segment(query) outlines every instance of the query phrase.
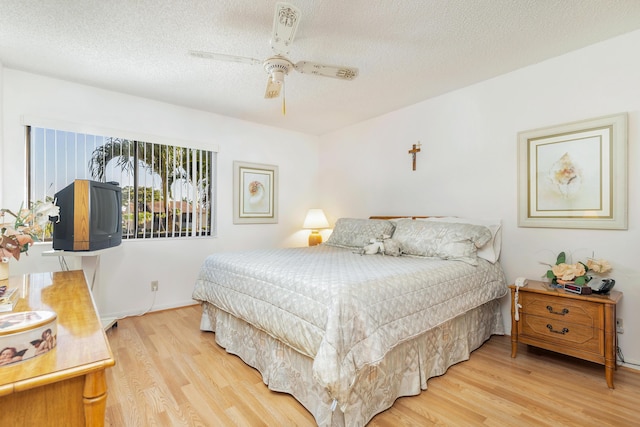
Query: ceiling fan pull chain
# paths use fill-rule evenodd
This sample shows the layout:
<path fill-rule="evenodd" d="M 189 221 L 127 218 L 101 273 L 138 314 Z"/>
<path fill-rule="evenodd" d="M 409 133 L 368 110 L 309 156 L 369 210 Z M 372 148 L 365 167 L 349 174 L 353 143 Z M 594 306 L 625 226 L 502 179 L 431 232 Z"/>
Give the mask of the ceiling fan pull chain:
<path fill-rule="evenodd" d="M 286 100 L 285 102 L 286 96 L 286 92 L 284 80 L 282 82 L 282 95 L 283 93 L 282 101 L 283 99 L 282 110 L 283 116 L 287 115 L 286 114 Z"/>

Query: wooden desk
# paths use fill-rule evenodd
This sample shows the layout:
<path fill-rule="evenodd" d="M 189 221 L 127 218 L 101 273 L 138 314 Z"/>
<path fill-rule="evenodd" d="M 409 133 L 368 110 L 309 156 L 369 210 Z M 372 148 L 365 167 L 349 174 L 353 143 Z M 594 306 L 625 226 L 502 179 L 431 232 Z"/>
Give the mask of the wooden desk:
<path fill-rule="evenodd" d="M 9 277 L 9 287 L 20 288 L 21 297 L 14 311 L 51 310 L 57 312 L 57 346 L 46 354 L 21 362 L 0 368 L 0 426 L 104 426 L 104 421 L 107 393 L 105 369 L 114 365 L 115 361 L 97 313 L 96 308 L 82 270 Z"/>

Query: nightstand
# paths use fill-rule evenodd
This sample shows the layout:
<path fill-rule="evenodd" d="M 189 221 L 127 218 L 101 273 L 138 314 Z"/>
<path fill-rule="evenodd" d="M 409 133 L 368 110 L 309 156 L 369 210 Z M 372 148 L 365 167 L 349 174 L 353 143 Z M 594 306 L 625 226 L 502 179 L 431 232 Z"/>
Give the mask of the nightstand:
<path fill-rule="evenodd" d="M 613 290 L 607 295 L 581 295 L 567 292 L 563 289 L 554 288 L 545 282 L 529 280 L 526 287 L 519 288 L 519 320 L 516 320 L 515 296 L 516 290 L 515 285 L 510 285 L 512 300 L 511 308 L 512 320 L 512 357 L 516 358 L 518 342 L 564 354 L 604 365 L 606 381 L 609 388 L 614 388 L 613 379 L 616 362 L 617 337 L 616 332 L 616 306 L 623 294 Z"/>

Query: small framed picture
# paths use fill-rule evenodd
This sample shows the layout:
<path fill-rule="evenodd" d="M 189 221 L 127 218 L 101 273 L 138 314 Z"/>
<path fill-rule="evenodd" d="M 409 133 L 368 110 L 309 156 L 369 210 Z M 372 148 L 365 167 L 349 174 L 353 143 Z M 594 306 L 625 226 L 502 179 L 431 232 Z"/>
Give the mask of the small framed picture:
<path fill-rule="evenodd" d="M 609 116 L 522 132 L 518 133 L 518 227 L 576 228 L 595 229 L 627 229 L 627 113 Z"/>
<path fill-rule="evenodd" d="M 234 224 L 261 223 L 278 223 L 278 166 L 234 161 L 233 165 L 234 201 Z"/>

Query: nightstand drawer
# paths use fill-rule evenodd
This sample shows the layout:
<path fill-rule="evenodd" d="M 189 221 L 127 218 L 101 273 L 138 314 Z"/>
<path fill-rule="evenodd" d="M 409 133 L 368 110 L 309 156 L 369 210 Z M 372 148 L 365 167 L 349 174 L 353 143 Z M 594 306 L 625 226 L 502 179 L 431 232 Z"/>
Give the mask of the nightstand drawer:
<path fill-rule="evenodd" d="M 518 333 L 524 342 L 528 338 L 542 342 L 562 345 L 565 348 L 571 348 L 599 355 L 603 355 L 604 344 L 603 341 L 604 337 L 599 329 L 590 326 L 567 322 L 562 319 L 549 319 L 549 317 L 544 317 L 523 313 L 520 320 Z"/>
<path fill-rule="evenodd" d="M 603 329 L 604 325 L 603 320 L 604 309 L 602 304 L 594 303 L 587 301 L 564 298 L 533 293 L 521 293 L 522 312 L 528 314 L 539 316 L 544 318 L 586 326 L 590 328 L 594 328 Z"/>

